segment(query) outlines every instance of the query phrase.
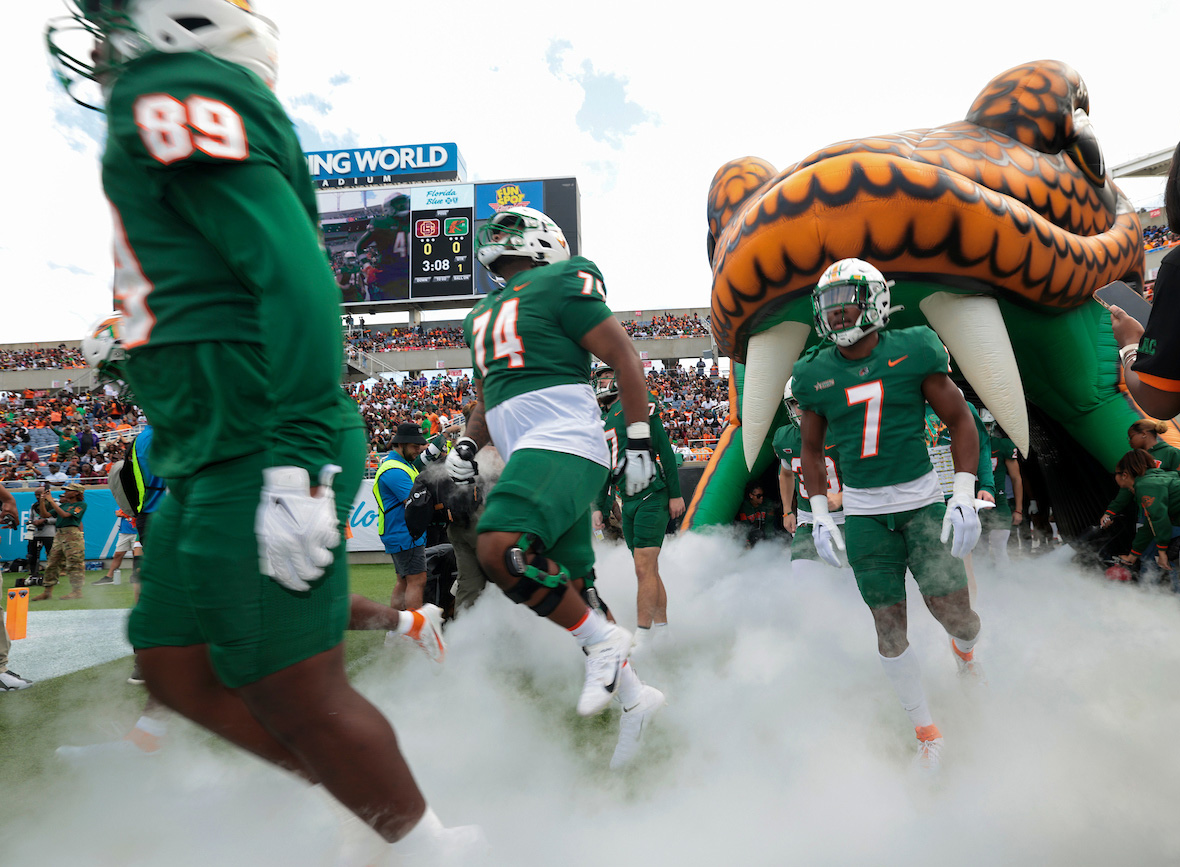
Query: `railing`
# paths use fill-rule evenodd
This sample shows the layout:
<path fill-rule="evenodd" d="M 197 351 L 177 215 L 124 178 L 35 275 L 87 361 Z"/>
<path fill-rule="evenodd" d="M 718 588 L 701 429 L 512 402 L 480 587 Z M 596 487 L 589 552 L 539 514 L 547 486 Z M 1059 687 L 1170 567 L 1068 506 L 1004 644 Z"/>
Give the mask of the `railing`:
<path fill-rule="evenodd" d="M 98 440 L 100 444 L 112 441 L 118 439 L 125 440 L 128 438 L 132 438 L 144 429 L 145 425 L 137 424 L 125 429 L 121 430 L 98 432 Z M 56 444 L 48 445 L 34 448 L 34 452 L 40 457 L 44 457 L 54 452 L 58 449 Z"/>

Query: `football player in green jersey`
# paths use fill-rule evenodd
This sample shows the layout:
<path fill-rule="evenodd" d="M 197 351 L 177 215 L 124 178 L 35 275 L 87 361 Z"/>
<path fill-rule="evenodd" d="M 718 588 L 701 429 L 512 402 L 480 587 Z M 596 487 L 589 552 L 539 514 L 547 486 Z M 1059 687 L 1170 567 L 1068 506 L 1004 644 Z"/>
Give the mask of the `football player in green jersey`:
<path fill-rule="evenodd" d="M 661 405 L 657 395 L 648 392 L 648 414 L 653 444 L 657 454 L 656 474 L 651 485 L 639 494 L 629 496 L 622 490 L 617 478 L 610 476 L 595 502 L 593 524 L 596 529 L 604 528 L 603 515 L 618 495 L 622 501 L 622 526 L 624 539 L 633 555 L 637 581 L 637 647 L 667 626 L 667 592 L 659 572 L 658 559 L 669 521 L 681 516 L 686 508 L 681 494 L 675 456 L 660 416 Z M 599 404 L 603 409 L 603 421 L 612 464 L 627 445 L 626 425 L 613 370 L 608 365 L 595 369 L 593 383 Z"/>
<path fill-rule="evenodd" d="M 294 128 L 274 94 L 277 30 L 245 0 L 82 0 L 68 4 L 72 17 L 49 23 L 50 52 L 70 93 L 77 75 L 101 84 L 108 127 L 101 177 L 113 214 L 116 305 L 122 310 L 123 369 L 136 398 L 154 424 L 152 470 L 169 481 L 169 491 L 152 522 L 152 545 L 145 554 L 141 593 L 127 627 L 148 687 L 161 702 L 246 749 L 323 786 L 387 840 L 407 851 L 447 852 L 479 845 L 474 832 L 442 828 L 420 793 L 386 718 L 346 681 L 342 638 L 350 617 L 346 560 L 340 529 L 360 480 L 367 443 L 359 413 L 340 387 L 341 350 L 337 288 L 320 237 L 312 184 Z M 59 37 L 72 29 L 97 38 L 92 62 L 62 52 Z"/>
<path fill-rule="evenodd" d="M 844 547 L 840 530 L 830 516 L 826 497 L 825 442 L 833 443 L 841 458 L 848 555 L 859 588 L 874 617 L 881 661 L 920 741 L 916 763 L 923 771 L 937 770 L 943 741 L 928 708 L 917 659 L 908 645 L 905 576 L 907 566 L 914 574 L 927 607 L 948 632 L 961 675 L 981 679 L 983 673 L 973 655 L 981 624 L 970 604 L 963 560 L 981 535 L 975 497 L 979 442 L 972 418 L 962 394 L 949 377 L 949 354 L 932 330 L 924 326 L 884 332 L 891 312 L 889 286 L 873 265 L 855 258 L 838 261 L 824 272 L 813 294 L 814 323 L 823 343 L 806 354 L 794 367 L 794 392 L 802 410 L 802 473 L 811 498 L 817 551 L 835 566 L 834 548 Z M 955 472 L 951 499 L 945 501 L 925 446 L 924 406 L 928 401 L 949 428 Z M 950 550 L 944 543 L 954 534 Z"/>
<path fill-rule="evenodd" d="M 1015 445 L 998 426 L 991 412 L 985 408 L 978 411 L 987 431 L 996 497 L 996 509 L 981 512 L 982 529 L 987 532 L 989 549 L 996 564 L 1005 564 L 1009 562 L 1008 545 L 1012 527 L 1022 523 L 1023 482 Z M 1006 482 L 1009 478 L 1012 482 L 1015 509 L 1006 496 Z"/>
<path fill-rule="evenodd" d="M 792 534 L 791 555 L 791 568 L 793 573 L 805 573 L 813 566 L 819 570 L 820 556 L 816 549 L 813 536 L 814 519 L 810 509 L 810 497 L 802 479 L 802 443 L 798 400 L 793 396 L 793 379 L 788 382 L 784 397 L 789 423 L 777 429 L 772 440 L 772 449 L 780 461 L 779 488 L 784 507 L 783 528 Z M 842 508 L 842 489 L 839 472 L 838 454 L 832 445 L 825 445 L 824 458 L 827 480 L 827 501 L 832 521 L 841 526 L 845 520 Z"/>
<path fill-rule="evenodd" d="M 576 710 L 586 716 L 597 713 L 618 693 L 624 705 L 623 731 L 612 765 L 626 761 L 638 746 L 644 716 L 662 704 L 662 695 L 641 683 L 628 662 L 633 636 L 607 618 L 593 588 L 593 553 L 590 507 L 612 466 L 594 393 L 589 384 L 591 352 L 617 371 L 628 440 L 617 469 L 625 493 L 632 497 L 650 486 L 655 473 L 643 369 L 631 341 L 606 304 L 603 278 L 593 261 L 571 256 L 562 229 L 545 214 L 525 206 L 500 210 L 476 234 L 476 255 L 498 287 L 478 302 L 464 322 L 465 339 L 472 350 L 477 399 L 466 430 L 445 462 L 454 481 L 471 482 L 477 470 L 473 456 L 491 440 L 506 463 L 499 480 L 489 495 L 478 528 L 478 558 L 488 576 L 513 600 L 570 631 L 586 653 L 586 677 Z"/>

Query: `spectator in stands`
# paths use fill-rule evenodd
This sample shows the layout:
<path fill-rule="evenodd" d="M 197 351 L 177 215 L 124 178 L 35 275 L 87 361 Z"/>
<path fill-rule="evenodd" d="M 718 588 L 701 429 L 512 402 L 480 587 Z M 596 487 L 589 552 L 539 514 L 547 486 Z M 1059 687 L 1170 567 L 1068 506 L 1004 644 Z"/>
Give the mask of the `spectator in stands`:
<path fill-rule="evenodd" d="M 69 477 L 66 473 L 62 472 L 59 463 L 53 462 L 47 464 L 44 474 L 44 480 L 46 484 L 57 486 L 66 485 L 69 481 Z"/>
<path fill-rule="evenodd" d="M 90 424 L 86 424 L 78 438 L 78 450 L 79 454 L 85 455 L 92 452 L 96 447 L 98 443 L 98 437 L 94 432 Z"/>

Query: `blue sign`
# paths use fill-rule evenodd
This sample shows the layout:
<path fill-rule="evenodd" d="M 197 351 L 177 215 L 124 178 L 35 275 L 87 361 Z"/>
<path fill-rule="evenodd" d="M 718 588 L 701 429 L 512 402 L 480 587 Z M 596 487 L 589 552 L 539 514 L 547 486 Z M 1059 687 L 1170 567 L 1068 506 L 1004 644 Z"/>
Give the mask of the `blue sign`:
<path fill-rule="evenodd" d="M 82 524 L 85 543 L 85 559 L 90 560 L 104 559 L 113 556 L 117 538 L 120 520 L 116 514 L 118 507 L 111 492 L 105 486 L 86 490 L 85 499 L 87 507 Z M 0 560 L 8 561 L 26 558 L 28 543 L 22 537 L 22 530 L 0 529 Z M 34 493 L 18 492 L 13 494 L 20 514 L 20 528 L 24 527 L 35 500 Z M 42 550 L 42 560 L 46 556 Z"/>
<path fill-rule="evenodd" d="M 513 181 L 490 184 L 478 184 L 475 189 L 476 221 L 488 220 L 498 211 L 508 207 L 517 206 L 527 207 L 540 211 L 545 212 L 544 193 L 544 181 Z"/>
<path fill-rule="evenodd" d="M 430 180 L 464 180 L 466 172 L 465 163 L 455 143 L 426 144 L 313 152 L 305 154 L 309 170 L 318 190 Z"/>

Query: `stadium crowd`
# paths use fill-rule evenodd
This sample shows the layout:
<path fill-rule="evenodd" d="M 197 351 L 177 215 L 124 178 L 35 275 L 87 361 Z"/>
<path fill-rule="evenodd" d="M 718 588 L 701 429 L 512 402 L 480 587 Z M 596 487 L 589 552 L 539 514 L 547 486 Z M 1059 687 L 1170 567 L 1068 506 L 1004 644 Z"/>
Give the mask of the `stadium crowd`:
<path fill-rule="evenodd" d="M 92 395 L 63 392 L 52 395 L 32 390 L 21 392 L 0 392 L 0 479 L 8 487 L 19 487 L 48 480 L 57 485 L 75 482 L 86 484 L 105 484 L 110 465 L 124 456 L 126 446 L 144 420 L 137 407 L 114 396 L 103 394 Z"/>
<path fill-rule="evenodd" d="M 1180 237 L 1175 234 L 1166 226 L 1148 226 L 1143 228 L 1143 235 L 1144 245 L 1146 250 L 1152 250 L 1170 246 L 1180 241 Z"/>
<path fill-rule="evenodd" d="M 0 369 L 9 370 L 57 369 L 86 368 L 85 360 L 79 348 L 71 348 L 61 343 L 58 347 L 8 350 L 0 350 Z"/>
<path fill-rule="evenodd" d="M 638 322 L 634 320 L 624 320 L 622 323 L 627 334 L 635 339 L 673 338 L 699 336 L 708 336 L 710 332 L 708 315 L 703 319 L 695 312 L 691 315 L 675 316 L 667 314 L 653 317 L 650 322 Z"/>

